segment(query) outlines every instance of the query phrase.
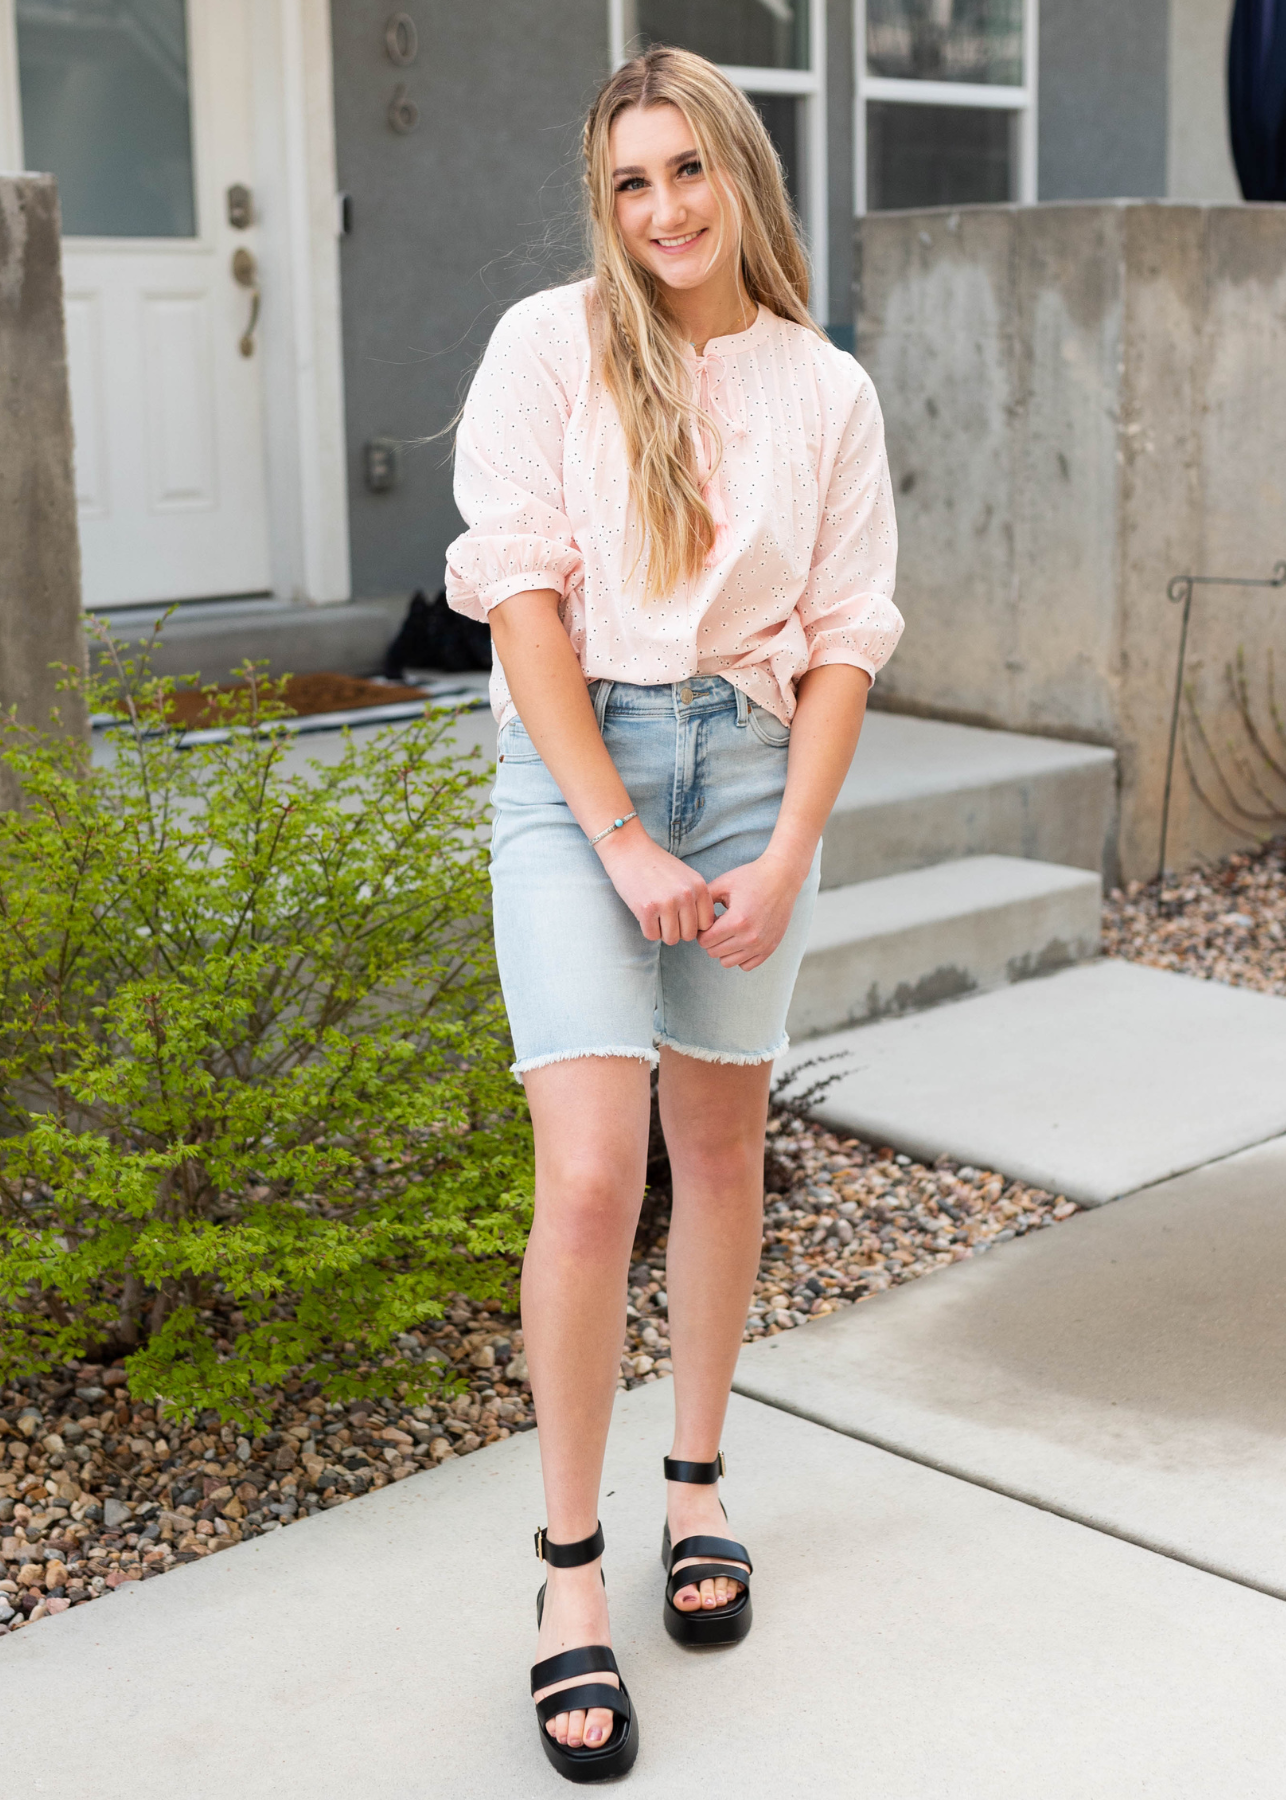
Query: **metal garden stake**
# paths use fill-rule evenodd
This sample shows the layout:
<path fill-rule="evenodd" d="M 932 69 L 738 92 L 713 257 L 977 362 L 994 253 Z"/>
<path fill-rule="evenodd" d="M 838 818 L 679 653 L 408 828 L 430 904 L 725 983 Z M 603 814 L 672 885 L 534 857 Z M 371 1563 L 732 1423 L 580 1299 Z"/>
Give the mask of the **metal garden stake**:
<path fill-rule="evenodd" d="M 1190 575 L 1174 576 L 1167 585 L 1167 598 L 1173 603 L 1183 605 L 1183 611 L 1178 662 L 1171 719 L 1161 827 L 1158 880 L 1163 882 L 1173 768 L 1185 665 L 1187 637 L 1194 590 L 1196 586 L 1210 586 L 1256 588 L 1278 588 L 1286 586 L 1286 561 L 1275 563 L 1272 577 L 1264 579 Z"/>

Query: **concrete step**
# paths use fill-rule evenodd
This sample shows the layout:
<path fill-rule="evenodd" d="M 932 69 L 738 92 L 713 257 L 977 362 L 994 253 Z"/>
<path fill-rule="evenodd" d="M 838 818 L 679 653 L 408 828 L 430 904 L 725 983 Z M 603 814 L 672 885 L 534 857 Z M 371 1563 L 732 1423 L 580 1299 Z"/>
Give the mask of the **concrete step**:
<path fill-rule="evenodd" d="M 1110 748 L 874 711 L 867 716 L 859 751 L 825 831 L 822 888 L 836 888 L 952 859 L 993 854 L 1101 871 L 1115 808 L 1115 757 Z"/>
<path fill-rule="evenodd" d="M 247 658 L 268 663 L 270 675 L 301 674 L 328 671 L 365 675 L 378 671 L 407 610 L 407 597 L 313 605 L 268 597 L 182 603 L 163 627 L 161 643 L 151 657 L 154 673 L 181 677 L 199 674 L 204 681 L 228 680 Z M 99 615 L 124 653 L 133 654 L 152 642 L 153 629 L 168 609 L 158 606 L 106 609 Z M 100 662 L 103 653 L 91 635 L 91 658 Z"/>
<path fill-rule="evenodd" d="M 1286 1133 L 1286 999 L 1115 960 L 1101 960 L 912 1015 L 829 1034 L 794 1047 L 777 1067 L 783 1073 L 799 1063 L 835 1057 L 822 1072 L 841 1076 L 811 1109 L 828 1123 L 931 1163 L 940 1155 L 1001 1172 L 1089 1205 L 1105 1202 Z"/>
<path fill-rule="evenodd" d="M 822 892 L 787 1023 L 794 1040 L 918 1009 L 1081 962 L 1099 953 L 1101 885 L 1099 876 L 1087 870 L 1009 856 L 973 856 Z"/>

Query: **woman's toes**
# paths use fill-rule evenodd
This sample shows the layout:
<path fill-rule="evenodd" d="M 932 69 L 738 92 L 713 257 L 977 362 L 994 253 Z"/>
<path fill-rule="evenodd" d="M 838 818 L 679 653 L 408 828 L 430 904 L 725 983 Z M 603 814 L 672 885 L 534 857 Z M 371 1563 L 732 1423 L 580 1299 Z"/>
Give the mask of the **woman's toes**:
<path fill-rule="evenodd" d="M 707 1578 L 700 1583 L 700 1594 L 702 1605 L 707 1608 L 713 1608 L 716 1603 L 715 1596 L 715 1584 L 713 1579 Z"/>
<path fill-rule="evenodd" d="M 569 1748 L 577 1748 L 582 1746 L 584 1734 L 585 1716 L 584 1711 L 577 1710 L 570 1714 L 566 1741 Z"/>
<path fill-rule="evenodd" d="M 726 1578 L 715 1578 L 715 1591 L 716 1605 L 725 1606 L 731 1598 L 730 1585 Z"/>
<path fill-rule="evenodd" d="M 610 1721 L 613 1715 L 602 1709 L 595 1709 L 588 1714 L 585 1732 L 585 1743 L 590 1747 L 606 1742 L 611 1726 L 604 1721 Z"/>
<path fill-rule="evenodd" d="M 696 1587 L 687 1587 L 679 1591 L 675 1596 L 675 1606 L 681 1610 L 691 1610 L 700 1606 L 701 1598 Z"/>

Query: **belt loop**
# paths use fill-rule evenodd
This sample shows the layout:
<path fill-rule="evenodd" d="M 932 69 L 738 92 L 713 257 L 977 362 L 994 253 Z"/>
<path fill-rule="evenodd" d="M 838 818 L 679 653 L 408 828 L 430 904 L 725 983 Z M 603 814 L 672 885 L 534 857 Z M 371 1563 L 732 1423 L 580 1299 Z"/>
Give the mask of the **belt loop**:
<path fill-rule="evenodd" d="M 594 712 L 600 733 L 603 734 L 606 708 L 615 683 L 609 679 L 601 679 L 592 684 Z"/>
<path fill-rule="evenodd" d="M 734 684 L 729 684 L 734 686 L 734 690 L 736 697 L 736 724 L 737 728 L 743 728 L 747 725 L 749 716 L 749 701 L 747 696 L 741 688 Z"/>

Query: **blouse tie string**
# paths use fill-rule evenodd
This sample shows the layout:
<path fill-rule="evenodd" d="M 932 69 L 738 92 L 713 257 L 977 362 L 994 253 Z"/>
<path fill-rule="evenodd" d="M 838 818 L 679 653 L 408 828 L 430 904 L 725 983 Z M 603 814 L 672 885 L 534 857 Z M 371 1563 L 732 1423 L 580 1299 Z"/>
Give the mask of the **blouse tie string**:
<path fill-rule="evenodd" d="M 694 359 L 698 406 L 701 412 L 714 419 L 725 438 L 745 434 L 746 428 L 739 392 L 733 397 L 725 384 L 726 360 L 715 351 L 708 351 Z M 715 526 L 715 537 L 705 560 L 706 569 L 715 566 L 731 549 L 731 528 L 718 470 L 715 465 L 715 447 L 709 428 L 698 418 L 694 422 L 697 474 L 702 499 L 708 508 Z"/>

